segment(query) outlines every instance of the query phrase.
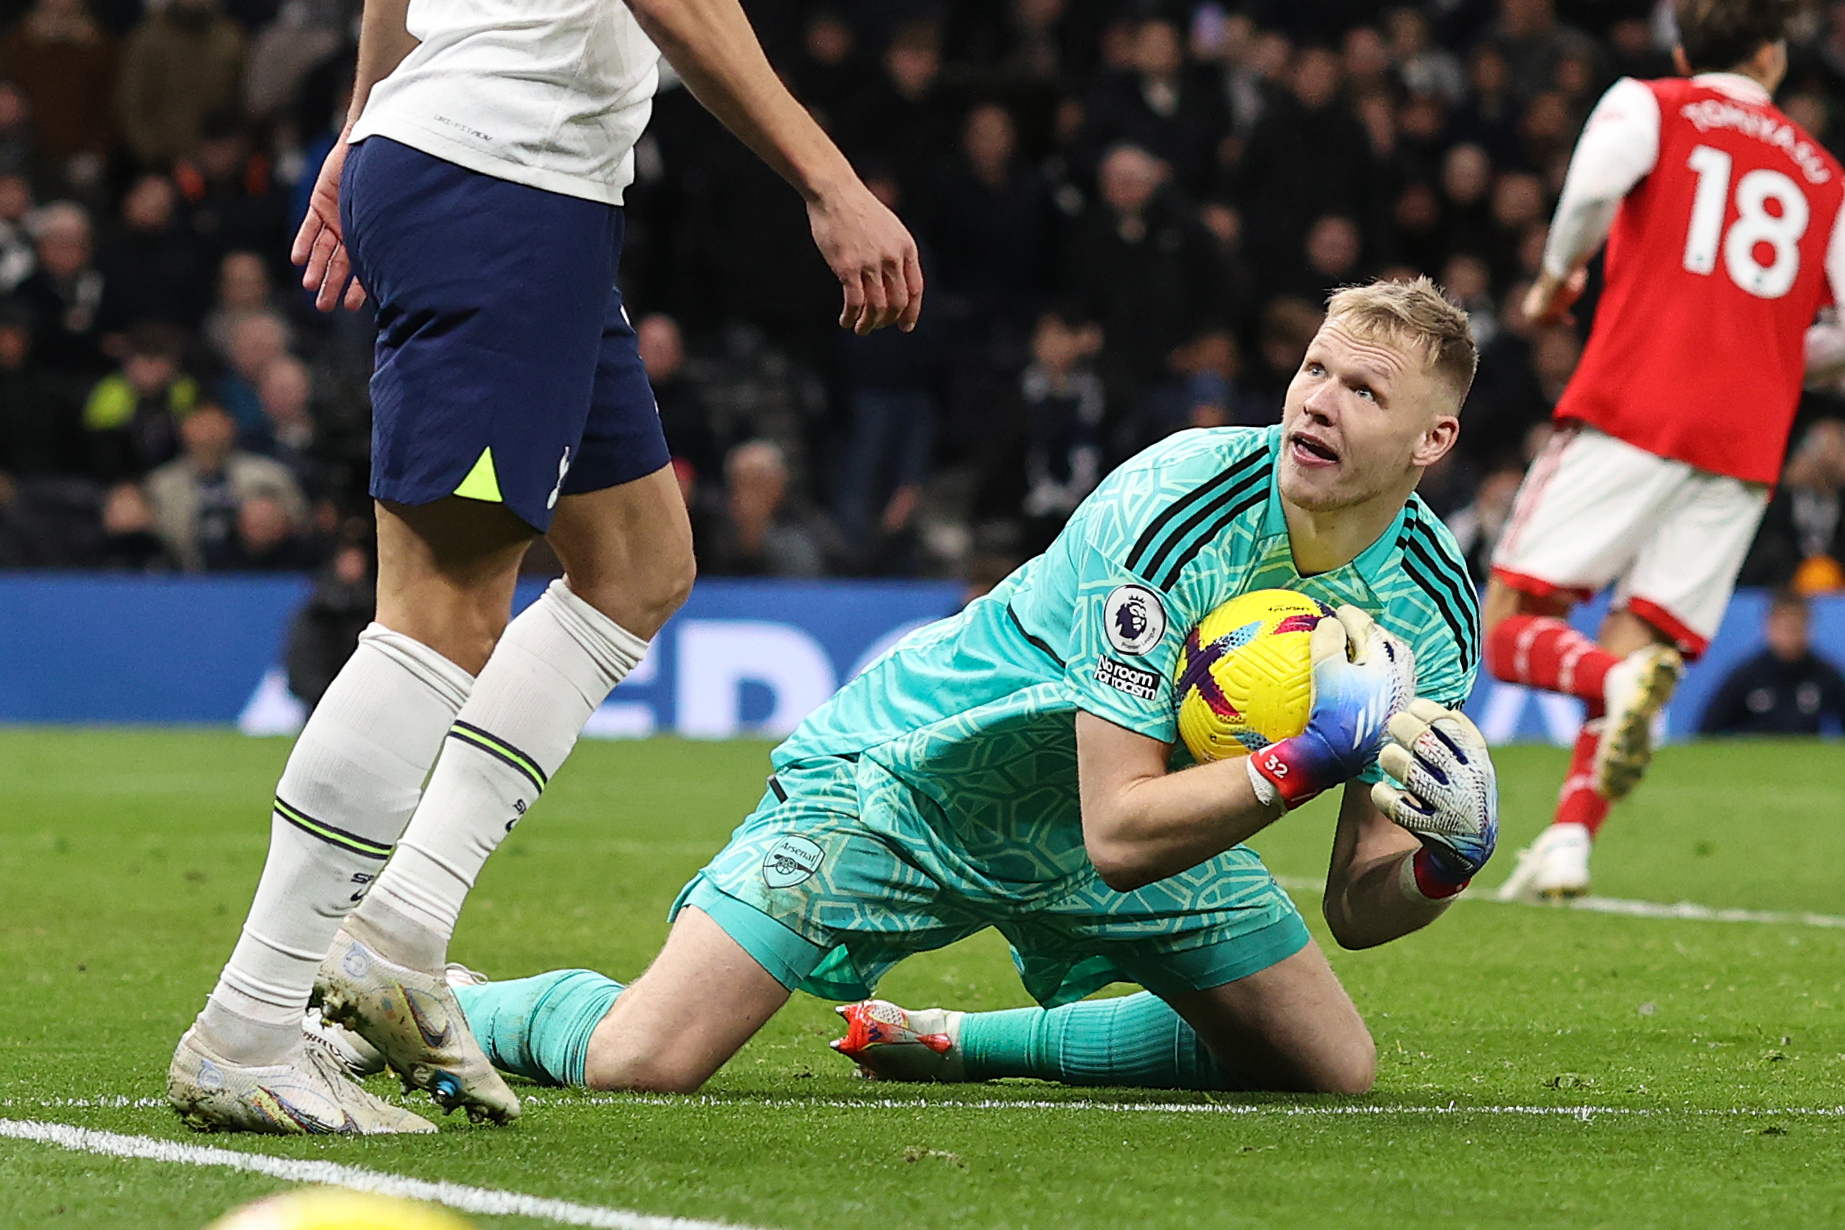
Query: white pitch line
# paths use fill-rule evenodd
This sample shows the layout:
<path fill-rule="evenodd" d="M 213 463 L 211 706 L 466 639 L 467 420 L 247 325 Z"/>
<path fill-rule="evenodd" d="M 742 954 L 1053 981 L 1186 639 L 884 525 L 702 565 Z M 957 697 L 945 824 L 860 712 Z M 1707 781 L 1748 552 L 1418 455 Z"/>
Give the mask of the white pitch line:
<path fill-rule="evenodd" d="M 1845 1107 L 1725 1108 L 1493 1105 L 1476 1106 L 1456 1104 L 1414 1106 L 1349 1104 L 1309 1105 L 1279 1103 L 1113 1102 L 1090 1100 L 1028 1100 L 986 1099 L 969 1101 L 886 1098 L 824 1099 L 602 1094 L 575 1097 L 545 1093 L 522 1094 L 522 1101 L 535 1104 L 610 1106 L 630 1105 L 784 1109 L 797 1108 L 900 1110 L 1074 1110 L 1130 1113 L 1300 1117 L 1479 1116 L 1589 1119 L 1600 1116 L 1719 1118 L 1784 1117 L 1845 1118 Z"/>
<path fill-rule="evenodd" d="M 1399 1105 L 1200 1102 L 1153 1102 L 1027 1099 L 934 1100 L 894 1098 L 764 1098 L 720 1095 L 584 1094 L 530 1091 L 521 1094 L 523 1104 L 546 1106 L 642 1106 L 750 1109 L 945 1110 L 1008 1111 L 1076 1110 L 1158 1114 L 1215 1114 L 1239 1116 L 1324 1117 L 1377 1116 L 1487 1116 L 1587 1118 L 1597 1116 L 1671 1117 L 1845 1117 L 1845 1107 L 1705 1108 L 1509 1105 Z M 164 1099 L 115 1097 L 0 1100 L 0 1108 L 113 1109 L 165 1108 Z M 720 1224 L 656 1218 L 652 1223 L 621 1223 L 689 1227 Z M 145 1137 L 119 1137 L 124 1140 L 145 1140 L 175 1148 L 195 1148 Z M 218 1150 L 204 1150 L 240 1159 L 268 1156 Z M 12 1134 L 3 1125 L 30 1121 L 0 1119 L 0 1136 Z"/>
<path fill-rule="evenodd" d="M 0 1137 L 34 1141 L 88 1154 L 245 1171 L 293 1182 L 325 1185 L 440 1204 L 464 1213 L 487 1216 L 519 1216 L 602 1230 L 746 1230 L 731 1223 L 658 1216 L 495 1189 L 424 1180 L 325 1161 L 294 1159 L 194 1145 L 156 1138 L 90 1130 L 57 1123 L 0 1118 Z"/>
<path fill-rule="evenodd" d="M 1666 903 L 1585 895 L 1555 905 L 1517 901 L 1503 902 L 1487 894 L 1470 892 L 1459 897 L 1459 901 L 1493 905 L 1540 905 L 1544 908 L 1558 908 L 1649 919 L 1788 925 L 1830 929 L 1845 929 L 1845 916 L 1800 912 L 1787 912 L 1713 908 L 1690 902 Z M 1276 882 L 1289 891 L 1319 893 L 1324 890 L 1324 880 L 1300 877 L 1276 876 Z"/>

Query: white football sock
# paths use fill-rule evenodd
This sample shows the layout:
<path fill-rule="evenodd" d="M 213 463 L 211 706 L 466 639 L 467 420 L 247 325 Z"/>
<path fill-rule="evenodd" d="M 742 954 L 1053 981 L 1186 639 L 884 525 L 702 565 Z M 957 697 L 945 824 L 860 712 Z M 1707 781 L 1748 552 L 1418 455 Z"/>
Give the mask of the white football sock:
<path fill-rule="evenodd" d="M 359 915 L 370 935 L 387 937 L 385 956 L 413 968 L 440 970 L 459 912 L 486 859 L 536 800 L 548 780 L 567 757 L 591 713 L 642 658 L 650 643 L 620 627 L 558 580 L 507 627 L 454 724 L 415 813 L 389 865 Z"/>
<path fill-rule="evenodd" d="M 373 622 L 360 636 L 358 648 L 333 681 L 296 741 L 277 787 L 267 861 L 243 931 L 199 1022 L 211 1049 L 238 1063 L 278 1063 L 297 1043 L 314 976 L 340 923 L 374 881 L 413 813 L 425 779 L 474 681 L 469 674 L 425 645 Z"/>

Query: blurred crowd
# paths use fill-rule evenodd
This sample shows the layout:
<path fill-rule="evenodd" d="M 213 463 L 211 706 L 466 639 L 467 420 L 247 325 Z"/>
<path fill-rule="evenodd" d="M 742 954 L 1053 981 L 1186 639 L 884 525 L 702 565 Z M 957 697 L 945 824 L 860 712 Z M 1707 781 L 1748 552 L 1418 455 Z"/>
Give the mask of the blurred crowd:
<path fill-rule="evenodd" d="M 1430 273 L 1469 311 L 1483 355 L 1459 450 L 1422 488 L 1481 569 L 1580 351 L 1594 291 L 1573 326 L 1535 330 L 1518 312 L 1577 133 L 1601 91 L 1619 74 L 1669 74 L 1670 4 L 1646 0 L 750 0 L 745 4 L 778 70 L 920 240 L 930 290 L 920 328 L 856 338 L 835 329 L 839 291 L 810 243 L 802 203 L 668 78 L 638 152 L 622 274 L 707 575 L 957 575 L 980 587 L 1044 546 L 1107 469 L 1151 440 L 1185 427 L 1272 423 L 1331 287 L 1375 276 Z M 351 595 L 367 540 L 369 316 L 313 313 L 286 258 L 308 185 L 337 131 L 350 92 L 357 0 L 0 0 L 0 566 L 202 571 L 323 570 L 330 593 Z M 1743 581 L 1817 591 L 1845 586 L 1845 401 L 1815 393 Z M 1810 0 L 1798 20 L 1782 105 L 1837 152 L 1845 145 L 1845 4 Z"/>

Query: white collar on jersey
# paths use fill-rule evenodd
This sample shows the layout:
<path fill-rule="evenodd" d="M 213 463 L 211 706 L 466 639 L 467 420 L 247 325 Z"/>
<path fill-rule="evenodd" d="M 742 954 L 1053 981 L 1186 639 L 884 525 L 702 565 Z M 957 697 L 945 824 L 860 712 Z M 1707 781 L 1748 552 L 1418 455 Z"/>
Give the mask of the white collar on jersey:
<path fill-rule="evenodd" d="M 1712 72 L 1694 75 L 1691 79 L 1694 84 L 1717 90 L 1743 102 L 1764 103 L 1771 101 L 1771 93 L 1758 82 L 1741 74 L 1729 72 Z"/>

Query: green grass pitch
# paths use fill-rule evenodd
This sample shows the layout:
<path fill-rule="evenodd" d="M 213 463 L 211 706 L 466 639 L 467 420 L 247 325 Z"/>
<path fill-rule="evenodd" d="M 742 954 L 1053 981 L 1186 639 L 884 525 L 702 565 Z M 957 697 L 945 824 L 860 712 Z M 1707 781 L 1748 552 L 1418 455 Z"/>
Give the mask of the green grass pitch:
<path fill-rule="evenodd" d="M 799 996 L 698 1098 L 647 1098 L 534 1091 L 523 1122 L 503 1131 L 445 1119 L 440 1137 L 366 1141 L 194 1137 L 158 1105 L 168 1055 L 232 946 L 267 844 L 267 803 L 288 744 L 215 732 L 0 731 L 0 1116 L 305 1159 L 648 1213 L 785 1228 L 854 1224 L 936 1227 L 1792 1227 L 1845 1223 L 1845 930 L 1788 923 L 1661 920 L 1463 901 L 1433 928 L 1378 951 L 1330 955 L 1377 1037 L 1382 1064 L 1376 1093 L 1354 1100 L 1069 1090 L 1025 1081 L 945 1089 L 866 1085 L 824 1047 L 835 1022 L 826 1004 Z M 632 978 L 660 942 L 669 900 L 759 796 L 767 747 L 663 741 L 584 745 L 487 870 L 456 935 L 455 957 L 502 976 L 577 964 Z M 1836 742 L 1673 746 L 1635 799 L 1617 810 L 1596 858 L 1598 894 L 1759 910 L 1845 914 L 1845 751 Z M 256 1174 L 79 1152 L 0 1138 L 0 1226 L 195 1230 L 230 1206 L 290 1184 Z M 1026 1002 L 1000 943 L 990 936 L 906 963 L 882 989 L 899 1002 L 996 1009 Z M 1489 885 L 1546 818 L 1564 756 L 1551 748 L 1502 750 L 1505 839 Z M 1257 843 L 1278 875 L 1309 879 L 1323 872 L 1332 819 L 1325 803 L 1280 823 Z M 480 1216 L 482 1230 L 551 1222 Z M 1326 944 L 1316 905 L 1301 905 Z"/>

